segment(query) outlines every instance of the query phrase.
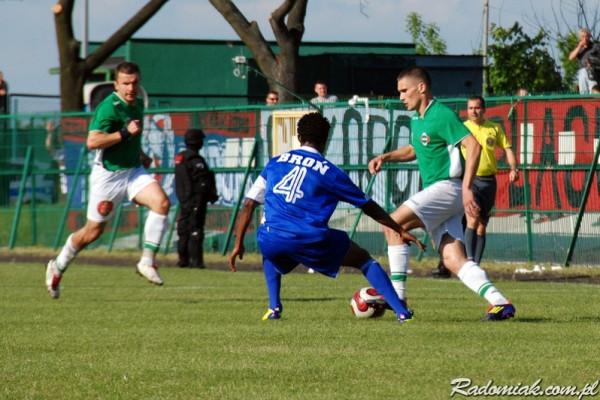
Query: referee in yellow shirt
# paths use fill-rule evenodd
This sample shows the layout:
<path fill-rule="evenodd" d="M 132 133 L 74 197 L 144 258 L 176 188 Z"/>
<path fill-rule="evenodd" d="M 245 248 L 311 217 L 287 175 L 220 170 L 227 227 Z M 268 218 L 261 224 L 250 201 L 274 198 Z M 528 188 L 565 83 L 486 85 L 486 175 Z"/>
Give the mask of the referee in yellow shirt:
<path fill-rule="evenodd" d="M 467 257 L 479 264 L 485 247 L 486 237 L 486 227 L 489 221 L 491 211 L 495 204 L 497 186 L 496 182 L 497 164 L 494 149 L 499 148 L 505 151 L 507 161 L 510 167 L 509 180 L 512 184 L 519 179 L 516 158 L 504 131 L 499 124 L 485 119 L 485 100 L 480 96 L 471 96 L 467 102 L 467 112 L 468 120 L 463 123 L 475 137 L 482 147 L 480 161 L 472 187 L 476 200 L 481 209 L 479 217 L 475 218 L 466 215 L 467 225 L 465 231 L 465 244 Z M 465 149 L 461 149 L 465 157 Z"/>

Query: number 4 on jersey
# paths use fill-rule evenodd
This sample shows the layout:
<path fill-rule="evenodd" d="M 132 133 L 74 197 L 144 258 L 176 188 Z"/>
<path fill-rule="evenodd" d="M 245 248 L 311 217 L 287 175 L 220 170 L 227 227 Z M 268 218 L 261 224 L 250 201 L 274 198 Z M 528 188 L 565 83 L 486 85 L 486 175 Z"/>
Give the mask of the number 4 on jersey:
<path fill-rule="evenodd" d="M 301 188 L 302 183 L 305 178 L 307 171 L 305 167 L 296 166 L 288 173 L 274 186 L 273 191 L 275 193 L 285 195 L 285 201 L 289 203 L 295 203 L 297 199 L 303 198 L 304 194 Z"/>

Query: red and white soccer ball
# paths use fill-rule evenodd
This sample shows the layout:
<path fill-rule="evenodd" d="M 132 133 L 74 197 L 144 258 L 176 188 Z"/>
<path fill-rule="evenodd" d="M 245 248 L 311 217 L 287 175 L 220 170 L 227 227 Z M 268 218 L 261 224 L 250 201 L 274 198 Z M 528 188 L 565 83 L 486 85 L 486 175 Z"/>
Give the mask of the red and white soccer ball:
<path fill-rule="evenodd" d="M 376 318 L 380 317 L 385 313 L 386 307 L 386 303 L 382 295 L 380 295 L 373 287 L 364 287 L 355 292 L 351 299 L 350 303 L 353 314 L 358 318 Z"/>

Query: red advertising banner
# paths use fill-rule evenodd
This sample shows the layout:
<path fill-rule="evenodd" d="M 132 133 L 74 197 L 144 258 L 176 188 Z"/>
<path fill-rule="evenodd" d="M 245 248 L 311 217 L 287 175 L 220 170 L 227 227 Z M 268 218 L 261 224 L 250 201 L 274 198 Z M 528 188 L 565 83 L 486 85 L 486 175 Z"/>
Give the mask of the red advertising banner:
<path fill-rule="evenodd" d="M 487 118 L 499 123 L 504 127 L 520 166 L 527 165 L 531 206 L 532 210 L 561 210 L 576 211 L 580 205 L 586 178 L 600 134 L 598 119 L 600 115 L 600 102 L 594 99 L 570 99 L 549 101 L 537 100 L 529 100 L 489 107 L 486 111 Z M 524 208 L 524 175 L 521 171 L 521 180 L 512 185 L 508 184 L 508 174 L 498 174 L 498 192 L 496 202 L 496 209 Z M 586 210 L 591 211 L 600 211 L 600 190 L 596 172 Z M 503 152 L 499 150 L 498 156 L 503 157 Z"/>

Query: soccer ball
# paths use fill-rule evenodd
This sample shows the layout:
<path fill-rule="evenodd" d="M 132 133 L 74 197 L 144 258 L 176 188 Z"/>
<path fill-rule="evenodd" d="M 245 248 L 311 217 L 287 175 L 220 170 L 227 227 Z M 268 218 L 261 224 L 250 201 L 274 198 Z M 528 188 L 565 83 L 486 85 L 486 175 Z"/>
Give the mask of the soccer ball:
<path fill-rule="evenodd" d="M 386 307 L 386 303 L 382 295 L 380 295 L 373 287 L 364 287 L 355 292 L 351 299 L 350 304 L 353 314 L 358 318 L 376 318 L 380 317 L 385 313 Z"/>

